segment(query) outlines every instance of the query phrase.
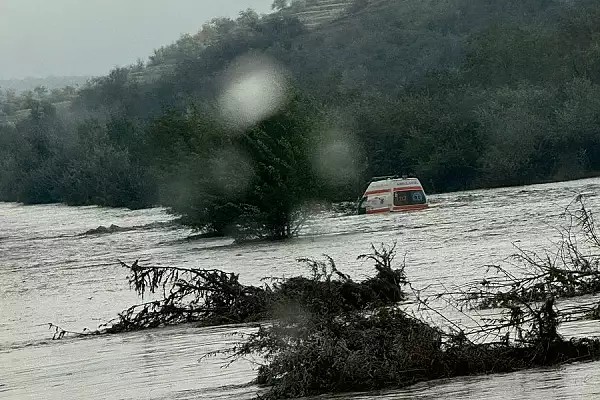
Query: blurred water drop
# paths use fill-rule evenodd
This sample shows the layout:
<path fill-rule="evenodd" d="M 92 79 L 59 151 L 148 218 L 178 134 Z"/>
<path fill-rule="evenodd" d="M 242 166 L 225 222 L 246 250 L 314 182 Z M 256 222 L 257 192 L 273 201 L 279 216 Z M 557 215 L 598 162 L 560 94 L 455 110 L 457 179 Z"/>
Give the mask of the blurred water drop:
<path fill-rule="evenodd" d="M 254 173 L 252 164 L 246 155 L 233 148 L 230 148 L 219 151 L 212 156 L 209 163 L 211 175 L 218 186 L 225 194 L 236 194 L 244 192 L 250 183 Z"/>
<path fill-rule="evenodd" d="M 330 130 L 323 135 L 320 145 L 316 150 L 314 164 L 316 170 L 320 177 L 333 186 L 337 186 L 344 185 L 354 180 L 358 174 L 358 161 L 360 158 L 360 148 L 351 134 L 337 130 Z"/>
<path fill-rule="evenodd" d="M 235 61 L 226 73 L 225 89 L 220 99 L 221 114 L 225 122 L 239 129 L 245 129 L 276 113 L 286 100 L 287 86 L 284 69 L 268 58 L 263 56 L 244 56 Z"/>

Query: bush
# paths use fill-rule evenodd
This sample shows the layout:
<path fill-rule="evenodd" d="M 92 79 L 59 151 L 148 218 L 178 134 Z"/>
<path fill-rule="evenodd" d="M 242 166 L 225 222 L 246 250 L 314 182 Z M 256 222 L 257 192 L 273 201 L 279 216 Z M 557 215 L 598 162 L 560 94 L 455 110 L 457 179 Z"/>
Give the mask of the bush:
<path fill-rule="evenodd" d="M 241 131 L 214 120 L 208 115 L 197 110 L 183 115 L 169 114 L 156 121 L 149 140 L 156 154 L 162 190 L 161 203 L 171 208 L 173 212 L 182 216 L 184 222 L 199 230 L 231 235 L 238 240 L 263 239 L 283 239 L 295 236 L 305 219 L 307 203 L 318 199 L 322 186 L 311 161 L 311 152 L 317 145 L 314 135 L 316 119 L 319 113 L 313 101 L 296 92 L 275 114 Z"/>
<path fill-rule="evenodd" d="M 442 332 L 408 316 L 404 312 L 394 309 L 380 308 L 371 316 L 350 313 L 331 320 L 313 316 L 297 321 L 297 325 L 291 326 L 278 321 L 270 328 L 263 328 L 244 346 L 242 351 L 257 351 L 266 355 L 268 364 L 260 367 L 257 382 L 273 387 L 265 398 L 294 398 L 322 393 L 370 390 L 390 386 L 402 386 L 424 379 L 430 374 L 431 365 L 439 358 Z"/>

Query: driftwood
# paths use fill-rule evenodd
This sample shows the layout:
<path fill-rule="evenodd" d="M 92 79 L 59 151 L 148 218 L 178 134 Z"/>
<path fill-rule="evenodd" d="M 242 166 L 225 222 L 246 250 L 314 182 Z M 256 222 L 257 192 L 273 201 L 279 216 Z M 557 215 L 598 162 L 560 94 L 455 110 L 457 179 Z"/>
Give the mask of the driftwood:
<path fill-rule="evenodd" d="M 271 319 L 282 307 L 334 314 L 342 310 L 365 310 L 396 303 L 405 297 L 402 287 L 406 282 L 403 268 L 393 270 L 391 262 L 395 250 L 384 247 L 380 250 L 372 247 L 373 253 L 362 257 L 375 262 L 376 276 L 361 282 L 355 282 L 337 268 L 332 258 L 325 256 L 325 262 L 305 258 L 297 260 L 309 267 L 311 278 L 301 276 L 285 279 L 265 279 L 273 281 L 271 285 L 265 284 L 261 287 L 240 284 L 239 275 L 215 269 L 211 270 L 173 267 L 142 267 L 137 260 L 131 265 L 119 263 L 130 271 L 129 280 L 130 287 L 143 299 L 148 297 L 152 299 L 124 310 L 114 319 L 102 325 L 96 330 L 77 333 L 65 330 L 51 323 L 50 328 L 55 330 L 54 339 L 60 339 L 67 335 L 98 335 L 140 330 L 192 322 L 205 326 L 253 322 Z M 334 296 L 336 301 L 330 301 Z"/>

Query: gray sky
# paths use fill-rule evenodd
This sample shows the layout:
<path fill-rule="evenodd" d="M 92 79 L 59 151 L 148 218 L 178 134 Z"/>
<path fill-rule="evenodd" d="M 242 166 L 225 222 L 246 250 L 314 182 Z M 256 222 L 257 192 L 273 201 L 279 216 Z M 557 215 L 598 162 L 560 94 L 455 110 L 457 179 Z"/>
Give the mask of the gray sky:
<path fill-rule="evenodd" d="M 269 11 L 272 0 L 0 0 L 0 79 L 72 75 L 104 75 L 113 67 L 131 64 L 139 58 L 146 59 L 155 48 L 171 43 L 183 33 L 192 33 L 197 31 L 203 23 L 216 16 L 235 16 L 243 9 L 252 8 L 261 13 Z"/>

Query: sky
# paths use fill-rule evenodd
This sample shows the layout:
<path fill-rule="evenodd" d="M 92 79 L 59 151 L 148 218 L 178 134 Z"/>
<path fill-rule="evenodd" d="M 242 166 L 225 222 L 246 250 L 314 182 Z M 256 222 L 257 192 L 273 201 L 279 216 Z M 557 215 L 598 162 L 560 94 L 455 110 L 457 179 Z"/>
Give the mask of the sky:
<path fill-rule="evenodd" d="M 241 10 L 252 8 L 261 14 L 269 11 L 272 0 L 0 0 L 0 79 L 21 79 L 27 77 L 66 76 L 92 76 L 105 75 L 112 67 L 132 64 L 139 58 L 145 59 L 158 47 L 169 44 L 179 38 L 182 33 L 196 33 L 203 23 L 215 17 L 224 16 L 235 17 Z"/>

